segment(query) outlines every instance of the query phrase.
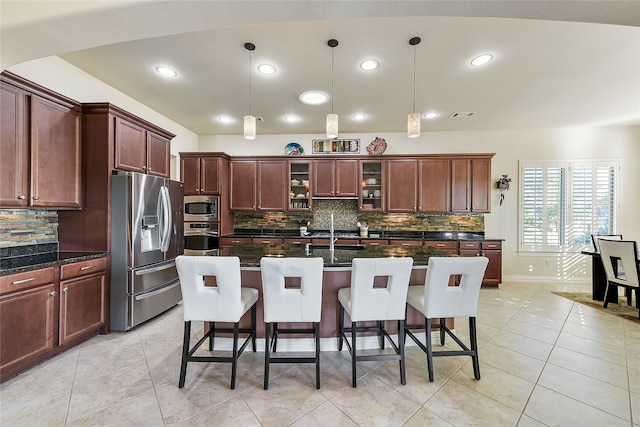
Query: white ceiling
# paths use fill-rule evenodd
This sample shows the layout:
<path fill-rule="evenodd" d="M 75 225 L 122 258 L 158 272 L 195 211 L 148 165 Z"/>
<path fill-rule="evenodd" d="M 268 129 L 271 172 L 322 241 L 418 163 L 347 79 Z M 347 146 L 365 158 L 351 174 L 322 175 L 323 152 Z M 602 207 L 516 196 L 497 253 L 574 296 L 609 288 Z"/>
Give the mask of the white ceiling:
<path fill-rule="evenodd" d="M 331 51 L 326 42 L 333 37 L 341 43 L 334 49 L 334 110 L 340 117 L 340 133 L 405 132 L 407 116 L 413 109 L 413 49 L 407 41 L 415 35 L 423 39 L 416 49 L 416 111 L 423 113 L 436 110 L 440 115 L 434 120 L 422 119 L 422 131 L 515 129 L 640 123 L 640 1 L 171 1 L 13 2 L 1 1 L 1 56 L 3 69 L 23 61 L 55 54 L 198 134 L 241 134 L 241 117 L 249 112 L 249 55 L 242 45 L 250 41 L 257 46 L 252 55 L 252 113 L 265 119 L 258 126 L 258 134 L 324 133 L 324 116 L 331 111 L 331 103 L 312 107 L 302 105 L 296 98 L 306 89 L 331 90 Z M 169 81 L 153 72 L 156 65 L 174 66 L 180 76 Z M 481 53 L 492 53 L 495 59 L 485 67 L 470 67 L 469 60 Z M 380 69 L 370 72 L 359 71 L 358 64 L 365 58 L 379 59 Z M 264 77 L 255 70 L 260 63 L 271 63 L 277 67 L 277 74 Z M 236 122 L 225 126 L 215 119 L 229 114 Z M 301 120 L 292 124 L 282 120 L 285 114 L 297 114 Z M 358 111 L 367 114 L 367 121 L 356 122 L 350 117 Z M 453 112 L 474 112 L 473 117 L 451 118 Z"/>

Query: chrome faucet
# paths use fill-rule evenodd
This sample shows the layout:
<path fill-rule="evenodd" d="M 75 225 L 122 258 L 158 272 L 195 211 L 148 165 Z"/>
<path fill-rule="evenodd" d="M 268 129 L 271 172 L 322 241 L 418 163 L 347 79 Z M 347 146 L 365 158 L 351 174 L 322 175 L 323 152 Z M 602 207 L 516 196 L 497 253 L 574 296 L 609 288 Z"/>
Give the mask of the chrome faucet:
<path fill-rule="evenodd" d="M 335 243 L 337 240 L 337 238 L 334 238 L 334 215 L 335 214 L 331 213 L 330 218 L 330 251 L 332 258 L 334 252 L 335 246 L 334 248 Z"/>

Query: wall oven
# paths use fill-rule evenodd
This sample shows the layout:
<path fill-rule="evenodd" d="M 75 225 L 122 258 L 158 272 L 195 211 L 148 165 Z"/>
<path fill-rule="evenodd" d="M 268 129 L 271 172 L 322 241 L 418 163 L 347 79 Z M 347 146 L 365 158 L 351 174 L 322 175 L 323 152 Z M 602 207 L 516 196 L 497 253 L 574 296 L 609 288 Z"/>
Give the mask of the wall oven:
<path fill-rule="evenodd" d="M 184 255 L 196 256 L 219 255 L 219 223 L 213 222 L 184 222 Z"/>
<path fill-rule="evenodd" d="M 184 222 L 206 222 L 210 221 L 217 222 L 219 221 L 219 204 L 220 196 L 184 196 Z"/>

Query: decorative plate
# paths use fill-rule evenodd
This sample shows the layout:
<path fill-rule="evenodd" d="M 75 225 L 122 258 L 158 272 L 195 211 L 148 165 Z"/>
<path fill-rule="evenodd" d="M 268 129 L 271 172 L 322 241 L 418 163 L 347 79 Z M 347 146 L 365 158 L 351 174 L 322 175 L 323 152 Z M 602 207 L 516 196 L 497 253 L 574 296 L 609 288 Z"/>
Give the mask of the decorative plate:
<path fill-rule="evenodd" d="M 300 155 L 304 154 L 304 148 L 299 144 L 295 142 L 290 142 L 292 143 L 287 144 L 284 149 L 286 155 Z"/>
<path fill-rule="evenodd" d="M 385 151 L 387 147 L 387 143 L 386 143 L 385 139 L 377 137 L 366 147 L 366 149 L 369 155 L 376 154 L 383 154 Z"/>

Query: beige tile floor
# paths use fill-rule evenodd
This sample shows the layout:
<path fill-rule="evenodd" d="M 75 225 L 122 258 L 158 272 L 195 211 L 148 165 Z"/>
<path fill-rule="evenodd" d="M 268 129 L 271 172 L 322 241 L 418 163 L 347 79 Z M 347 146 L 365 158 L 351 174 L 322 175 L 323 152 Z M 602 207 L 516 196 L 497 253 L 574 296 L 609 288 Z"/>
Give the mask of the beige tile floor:
<path fill-rule="evenodd" d="M 240 360 L 236 390 L 229 390 L 229 364 L 190 364 L 185 389 L 177 388 L 183 327 L 180 306 L 131 332 L 99 336 L 1 385 L 0 390 L 0 426 L 289 426 L 608 426 L 640 426 L 640 324 L 583 306 L 550 293 L 554 290 L 589 291 L 586 285 L 564 284 L 504 283 L 500 289 L 482 289 L 478 315 L 482 380 L 474 381 L 469 358 L 436 358 L 434 384 L 426 379 L 426 357 L 415 347 L 407 347 L 407 385 L 400 385 L 397 362 L 359 364 L 358 388 L 350 387 L 350 359 L 337 352 L 322 353 L 322 388 L 315 390 L 313 365 L 273 365 L 269 391 L 262 390 L 263 354 L 246 352 Z M 462 319 L 455 324 L 461 336 L 467 330 Z"/>

